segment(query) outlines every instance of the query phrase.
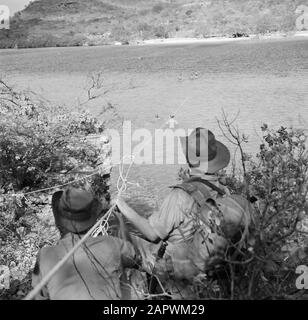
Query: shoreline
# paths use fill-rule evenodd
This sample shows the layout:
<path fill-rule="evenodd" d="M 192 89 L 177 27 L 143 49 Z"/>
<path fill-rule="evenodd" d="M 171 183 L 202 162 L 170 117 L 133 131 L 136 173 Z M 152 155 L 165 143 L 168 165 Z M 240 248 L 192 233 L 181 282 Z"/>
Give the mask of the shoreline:
<path fill-rule="evenodd" d="M 251 41 L 276 40 L 285 40 L 308 39 L 308 30 L 306 31 L 300 31 L 289 33 L 284 33 L 280 32 L 261 35 L 262 34 L 253 34 L 246 36 L 233 38 L 224 36 L 216 36 L 205 38 L 182 37 L 168 38 L 164 38 L 141 40 L 134 40 L 129 43 L 124 43 L 117 41 L 105 44 L 90 45 L 86 44 L 78 46 L 66 46 L 36 47 L 14 48 L 0 48 L 0 51 L 5 50 L 26 50 L 33 49 L 31 50 L 40 49 L 53 49 L 65 48 L 98 47 L 122 46 L 126 46 L 130 47 L 135 46 L 165 45 L 178 45 L 201 44 L 220 44 L 232 42 Z"/>
<path fill-rule="evenodd" d="M 252 34 L 247 37 L 238 37 L 234 38 L 230 37 L 222 37 L 216 36 L 218 37 L 200 38 L 190 38 L 186 37 L 178 38 L 156 39 L 151 39 L 140 41 L 137 40 L 136 42 L 129 45 L 160 45 L 165 44 L 169 45 L 176 44 L 192 44 L 215 43 L 236 42 L 240 41 L 263 40 L 270 40 L 289 39 L 304 38 L 308 38 L 308 31 L 299 31 L 292 34 L 281 33 L 280 32 L 262 35 L 256 35 Z M 121 43 L 117 42 L 113 45 L 122 45 Z"/>

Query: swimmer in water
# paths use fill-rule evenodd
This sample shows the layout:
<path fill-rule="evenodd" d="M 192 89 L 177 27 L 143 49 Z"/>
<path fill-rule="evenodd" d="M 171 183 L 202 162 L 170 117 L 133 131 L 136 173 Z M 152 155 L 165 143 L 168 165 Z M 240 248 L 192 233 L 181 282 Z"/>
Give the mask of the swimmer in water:
<path fill-rule="evenodd" d="M 168 124 L 170 129 L 174 129 L 175 128 L 175 124 L 176 125 L 179 123 L 175 120 L 175 116 L 174 115 L 170 115 L 170 116 L 169 120 L 165 123 Z"/>

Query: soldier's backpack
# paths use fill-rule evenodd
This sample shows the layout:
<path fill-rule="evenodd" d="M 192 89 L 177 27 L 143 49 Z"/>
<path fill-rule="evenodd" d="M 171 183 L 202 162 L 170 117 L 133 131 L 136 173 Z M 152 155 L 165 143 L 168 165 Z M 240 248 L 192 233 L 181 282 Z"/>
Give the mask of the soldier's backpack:
<path fill-rule="evenodd" d="M 198 213 L 194 220 L 197 225 L 196 231 L 191 241 L 190 241 L 183 246 L 178 248 L 178 252 L 175 252 L 172 258 L 175 275 L 175 277 L 189 280 L 198 273 L 203 272 L 217 262 L 216 257 L 223 253 L 228 245 L 234 240 L 234 237 L 240 234 L 240 239 L 237 239 L 238 243 L 242 242 L 248 234 L 248 229 L 251 222 L 251 207 L 249 201 L 240 195 L 227 195 L 224 191 L 208 181 L 200 178 L 191 178 L 178 185 L 173 188 L 180 188 L 189 194 L 195 201 L 198 207 Z M 208 188 L 216 191 L 218 195 L 214 200 Z"/>

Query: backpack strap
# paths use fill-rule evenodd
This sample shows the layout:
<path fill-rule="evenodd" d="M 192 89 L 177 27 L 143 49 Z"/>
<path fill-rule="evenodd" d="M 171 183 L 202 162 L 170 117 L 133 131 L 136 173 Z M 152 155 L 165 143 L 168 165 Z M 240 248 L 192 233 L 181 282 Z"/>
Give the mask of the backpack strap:
<path fill-rule="evenodd" d="M 206 203 L 210 199 L 215 202 L 210 193 L 208 189 L 208 187 L 217 192 L 220 196 L 225 196 L 226 192 L 212 183 L 207 180 L 197 177 L 193 177 L 191 178 L 186 180 L 181 184 L 177 184 L 179 185 L 172 186 L 172 188 L 179 188 L 183 190 L 193 197 L 200 207 L 203 207 Z"/>
<path fill-rule="evenodd" d="M 208 204 L 207 203 L 209 199 L 210 200 L 215 201 L 212 198 L 211 194 L 207 187 L 199 181 L 192 181 L 188 180 L 180 184 L 171 187 L 173 188 L 177 188 L 181 189 L 190 195 L 196 202 L 199 206 L 199 207 L 203 207 Z"/>
<path fill-rule="evenodd" d="M 224 196 L 226 193 L 225 191 L 218 187 L 214 184 L 207 180 L 203 179 L 199 177 L 193 177 L 189 179 L 186 181 L 193 182 L 199 182 L 209 187 L 213 190 L 217 192 L 220 196 Z"/>

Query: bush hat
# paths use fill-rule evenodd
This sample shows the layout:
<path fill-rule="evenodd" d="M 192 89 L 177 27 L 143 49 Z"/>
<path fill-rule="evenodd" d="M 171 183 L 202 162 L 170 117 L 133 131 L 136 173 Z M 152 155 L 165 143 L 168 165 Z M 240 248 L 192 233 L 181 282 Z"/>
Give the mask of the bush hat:
<path fill-rule="evenodd" d="M 102 205 L 98 199 L 94 198 L 92 194 L 88 191 L 71 187 L 63 191 L 59 191 L 54 193 L 52 197 L 52 208 L 55 219 L 56 225 L 60 227 L 60 228 L 64 228 L 68 231 L 74 233 L 80 233 L 87 230 L 92 227 L 95 223 L 97 219 L 104 209 Z"/>
<path fill-rule="evenodd" d="M 199 128 L 194 129 L 189 136 L 183 137 L 180 138 L 182 148 L 186 157 L 187 162 L 190 168 L 194 168 L 205 173 L 214 173 L 221 169 L 225 168 L 229 164 L 230 160 L 230 152 L 226 146 L 222 143 L 216 140 L 215 135 L 211 131 L 201 127 L 197 127 Z"/>

